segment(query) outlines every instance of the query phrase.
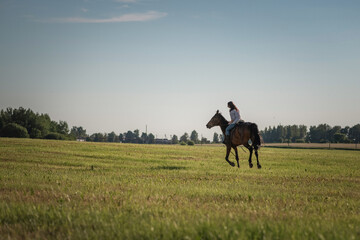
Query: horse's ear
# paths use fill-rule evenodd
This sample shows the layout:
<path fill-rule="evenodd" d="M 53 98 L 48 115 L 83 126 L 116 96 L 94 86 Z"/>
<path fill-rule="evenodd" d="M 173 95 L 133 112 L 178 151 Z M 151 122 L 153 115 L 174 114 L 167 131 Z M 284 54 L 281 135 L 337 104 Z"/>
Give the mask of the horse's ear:
<path fill-rule="evenodd" d="M 217 110 L 216 114 L 219 114 L 219 110 Z"/>

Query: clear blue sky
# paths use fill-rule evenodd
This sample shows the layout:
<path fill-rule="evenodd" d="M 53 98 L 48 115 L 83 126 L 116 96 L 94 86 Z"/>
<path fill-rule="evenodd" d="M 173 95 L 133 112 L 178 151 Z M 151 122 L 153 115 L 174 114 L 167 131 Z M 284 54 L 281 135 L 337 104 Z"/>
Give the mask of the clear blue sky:
<path fill-rule="evenodd" d="M 114 131 L 118 133 L 137 129 L 154 133 L 159 137 L 172 134 L 181 135 L 194 129 L 202 136 L 212 138 L 213 132 L 220 132 L 219 128 L 208 130 L 205 125 L 218 108 L 229 119 L 226 103 L 231 100 L 239 107 L 243 119 L 258 123 L 260 130 L 270 125 L 304 124 L 308 126 L 326 123 L 331 125 L 352 126 L 360 122 L 360 1 L 338 1 L 246 0 L 227 1 L 115 0 L 66 0 L 62 1 L 46 0 L 0 0 L 0 109 L 23 106 L 40 113 L 47 113 L 55 120 L 66 120 L 70 126 L 83 126 L 89 133 Z"/>

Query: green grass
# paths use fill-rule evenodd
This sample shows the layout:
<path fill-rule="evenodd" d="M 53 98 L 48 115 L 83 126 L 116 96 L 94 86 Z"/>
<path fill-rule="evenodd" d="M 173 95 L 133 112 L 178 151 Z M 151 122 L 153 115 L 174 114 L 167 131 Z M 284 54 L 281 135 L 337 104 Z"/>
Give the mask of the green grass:
<path fill-rule="evenodd" d="M 259 153 L 262 169 L 250 169 L 247 162 L 248 154 L 240 151 L 240 169 L 229 166 L 224 160 L 225 148 L 217 146 L 179 146 L 85 143 L 74 142 L 0 138 L 0 239 L 271 239 L 360 239 L 360 151 L 262 148 Z"/>

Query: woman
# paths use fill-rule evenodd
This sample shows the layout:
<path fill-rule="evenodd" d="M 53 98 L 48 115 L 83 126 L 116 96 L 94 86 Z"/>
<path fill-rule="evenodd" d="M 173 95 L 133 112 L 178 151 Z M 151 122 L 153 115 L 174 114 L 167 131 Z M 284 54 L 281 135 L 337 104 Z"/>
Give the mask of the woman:
<path fill-rule="evenodd" d="M 230 112 L 231 122 L 230 120 L 229 125 L 226 129 L 225 134 L 225 138 L 223 143 L 225 144 L 229 144 L 230 142 L 230 131 L 235 127 L 238 122 L 242 121 L 240 115 L 238 108 L 236 107 L 232 101 L 231 101 L 229 102 L 228 103 L 228 107 L 230 108 Z"/>

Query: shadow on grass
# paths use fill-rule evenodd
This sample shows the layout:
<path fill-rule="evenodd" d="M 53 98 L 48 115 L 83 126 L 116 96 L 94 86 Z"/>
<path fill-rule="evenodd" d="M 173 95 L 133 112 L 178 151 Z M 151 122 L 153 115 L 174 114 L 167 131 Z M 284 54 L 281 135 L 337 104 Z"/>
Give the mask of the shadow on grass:
<path fill-rule="evenodd" d="M 182 170 L 186 169 L 186 167 L 178 166 L 156 166 L 158 167 L 153 167 L 150 169 L 155 170 Z"/>

